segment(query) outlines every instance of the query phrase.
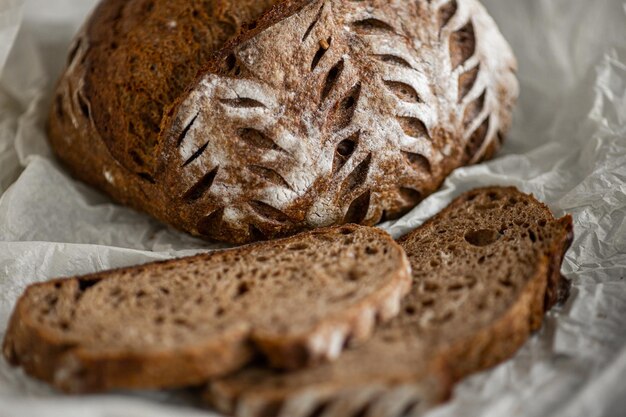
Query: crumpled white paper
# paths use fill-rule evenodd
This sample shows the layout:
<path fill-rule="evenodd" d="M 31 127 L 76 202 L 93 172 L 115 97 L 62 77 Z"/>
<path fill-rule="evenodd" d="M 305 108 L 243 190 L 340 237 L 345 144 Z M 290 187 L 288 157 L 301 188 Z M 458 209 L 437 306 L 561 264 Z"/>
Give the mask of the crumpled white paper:
<path fill-rule="evenodd" d="M 401 220 L 383 226 L 398 237 L 443 208 L 455 195 L 480 185 L 512 184 L 548 203 L 556 215 L 571 213 L 575 220 L 576 239 L 563 264 L 563 274 L 573 281 L 572 293 L 565 305 L 550 312 L 542 329 L 512 359 L 494 369 L 469 378 L 456 388 L 453 401 L 429 413 L 429 417 L 466 416 L 626 416 L 626 165 L 626 3 L 620 0 L 485 0 L 487 6 L 513 47 L 519 60 L 521 96 L 511 137 L 497 159 L 487 164 L 457 170 L 438 192 Z M 53 84 L 61 71 L 72 36 L 96 1 L 88 0 L 0 0 L 0 339 L 4 334 L 9 315 L 19 295 L 28 284 L 58 276 L 86 273 L 211 249 L 207 244 L 174 231 L 138 212 L 112 204 L 106 197 L 71 179 L 51 156 L 43 129 Z M 119 417 L 215 415 L 198 407 L 190 394 L 177 392 L 64 397 L 0 360 L 0 417 L 43 416 Z"/>

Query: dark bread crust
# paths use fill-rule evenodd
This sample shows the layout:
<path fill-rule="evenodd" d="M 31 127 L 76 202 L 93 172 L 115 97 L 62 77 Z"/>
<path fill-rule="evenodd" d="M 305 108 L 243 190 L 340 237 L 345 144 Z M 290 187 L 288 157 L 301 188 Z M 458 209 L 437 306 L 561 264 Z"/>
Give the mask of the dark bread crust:
<path fill-rule="evenodd" d="M 206 239 L 242 243 L 280 237 L 316 227 L 346 223 L 372 224 L 402 215 L 435 189 L 455 167 L 488 159 L 497 151 L 510 125 L 511 111 L 517 92 L 514 57 L 484 10 L 473 0 L 464 0 L 460 7 L 455 0 L 440 7 L 420 0 L 412 10 L 375 3 L 380 12 L 409 13 L 429 33 L 411 34 L 426 45 L 412 52 L 410 58 L 387 54 L 377 55 L 388 67 L 410 68 L 407 59 L 420 63 L 422 51 L 437 50 L 438 57 L 429 60 L 451 74 L 444 77 L 438 70 L 422 86 L 433 93 L 432 106 L 445 96 L 450 105 L 431 120 L 441 120 L 439 124 L 402 116 L 399 120 L 412 138 L 410 147 L 390 158 L 373 149 L 368 160 L 366 146 L 352 137 L 314 157 L 318 161 L 335 155 L 331 166 L 320 166 L 314 173 L 285 179 L 287 170 L 300 173 L 310 168 L 272 159 L 270 137 L 265 137 L 260 122 L 247 127 L 240 136 L 261 147 L 248 152 L 240 137 L 229 138 L 230 121 L 207 115 L 226 129 L 215 137 L 223 143 L 191 144 L 193 157 L 179 162 L 176 144 L 191 124 L 183 125 L 185 101 L 200 90 L 198 84 L 213 73 L 228 78 L 255 81 L 257 77 L 244 68 L 239 76 L 225 75 L 232 53 L 293 17 L 300 18 L 314 0 L 264 1 L 194 0 L 189 2 L 157 0 L 104 0 L 79 34 L 70 56 L 68 67 L 59 84 L 49 120 L 49 138 L 55 152 L 74 176 L 101 189 L 119 202 L 147 212 L 162 221 Z M 294 106 L 285 124 L 302 144 L 311 139 L 301 126 L 306 117 Z M 390 81 L 381 91 L 388 87 L 400 98 L 422 101 L 407 83 Z M 367 82 L 381 74 L 374 60 L 364 60 L 355 55 L 356 62 L 362 61 L 362 75 Z M 201 169 L 188 166 L 193 158 L 211 158 L 223 151 L 230 153 L 229 161 L 207 162 Z M 378 30 L 381 20 L 367 19 L 355 23 L 358 30 Z M 345 123 L 349 114 L 339 106 L 330 123 Z M 315 104 L 316 86 L 302 98 L 303 108 Z M 337 37 L 330 48 L 361 48 L 359 41 L 343 44 Z M 291 196 L 287 203 L 263 199 L 261 194 Z M 341 9 L 350 4 L 368 10 L 364 2 L 338 2 L 334 7 Z M 211 123 L 203 123 L 199 139 L 210 136 Z M 232 190 L 241 187 L 243 194 L 233 197 L 219 190 Z M 432 140 L 433 152 L 427 150 L 431 144 L 415 145 L 415 139 Z M 275 46 L 279 51 L 287 41 L 278 33 Z M 258 76 L 268 65 L 262 62 L 253 68 Z M 297 85 L 283 88 L 299 94 Z M 296 161 L 303 162 L 303 155 L 292 155 Z M 326 137 L 326 127 L 315 126 Z M 219 106 L 217 99 L 204 108 Z M 342 165 L 353 172 L 338 172 Z M 336 190 L 337 184 L 346 182 L 342 190 Z M 294 62 L 286 71 L 296 71 Z M 470 13 L 456 13 L 465 7 Z M 319 69 L 327 67 L 322 58 Z"/>
<path fill-rule="evenodd" d="M 89 51 L 85 59 L 85 99 L 91 103 L 93 119 L 98 133 L 115 159 L 131 172 L 155 175 L 155 150 L 158 146 L 162 119 L 168 108 L 185 90 L 215 50 L 244 29 L 245 23 L 254 20 L 279 1 L 275 0 L 187 0 L 183 1 L 125 0 L 108 0 L 100 3 L 86 26 L 85 42 L 89 42 Z"/>
<path fill-rule="evenodd" d="M 565 252 L 572 243 L 572 219 L 569 215 L 557 220 L 553 218 L 548 207 L 514 188 L 490 187 L 468 192 L 454 200 L 450 205 L 419 228 L 398 240 L 406 250 L 412 264 L 414 283 L 413 289 L 403 302 L 403 314 L 377 330 L 377 334 L 365 344 L 344 353 L 338 362 L 313 370 L 305 370 L 287 374 L 277 374 L 262 368 L 249 369 L 210 383 L 204 398 L 225 413 L 255 417 L 281 415 L 304 417 L 316 410 L 342 409 L 345 416 L 376 415 L 401 415 L 400 410 L 423 411 L 449 398 L 456 382 L 471 374 L 488 368 L 513 356 L 533 332 L 541 326 L 545 312 L 554 304 L 554 297 L 561 283 L 560 266 Z M 527 277 L 492 287 L 486 294 L 480 285 L 507 277 L 501 272 L 488 272 L 489 259 L 484 260 L 483 281 L 465 281 L 467 296 L 474 304 L 461 306 L 451 321 L 423 331 L 419 317 L 432 317 L 431 303 L 453 303 L 458 289 L 454 274 L 463 275 L 462 267 L 450 277 L 449 283 L 430 269 L 443 259 L 451 259 L 460 264 L 473 251 L 489 256 L 489 250 L 483 251 L 480 240 L 475 242 L 479 247 L 469 247 L 456 254 L 457 247 L 435 245 L 429 248 L 426 242 L 443 232 L 444 239 L 452 225 L 451 216 L 467 216 L 462 221 L 471 226 L 476 210 L 494 210 L 508 201 L 527 205 L 522 207 L 538 216 L 529 229 L 535 234 L 525 234 L 526 248 L 530 239 L 536 249 L 520 257 L 518 262 L 527 264 Z M 498 238 L 508 251 L 517 245 L 514 239 L 509 244 L 507 239 L 522 235 L 527 218 L 512 226 L 522 234 L 504 231 Z M 506 304 L 498 304 L 493 292 L 509 289 L 516 288 L 513 294 L 505 295 Z M 429 285 L 452 288 L 449 293 L 430 293 Z M 497 230 L 509 226 L 495 215 L 491 225 Z M 293 407 L 298 401 L 304 401 L 308 406 Z M 498 258 L 497 264 L 509 261 Z M 438 251 L 445 252 L 441 257 L 436 256 Z M 478 297 L 471 300 L 472 291 Z"/>
<path fill-rule="evenodd" d="M 343 348 L 345 339 L 364 340 L 370 336 L 376 320 L 385 322 L 397 314 L 401 297 L 408 291 L 410 280 L 409 265 L 401 248 L 385 233 L 377 229 L 349 225 L 339 228 L 323 229 L 282 240 L 257 244 L 227 251 L 211 253 L 35 284 L 27 288 L 14 309 L 3 344 L 3 354 L 11 364 L 22 366 L 27 373 L 67 392 L 98 392 L 117 389 L 173 388 L 201 384 L 211 377 L 227 374 L 240 368 L 257 356 L 262 354 L 277 368 L 296 369 L 335 359 Z M 376 260 L 381 269 L 363 274 L 346 263 L 342 266 L 305 265 L 311 251 L 322 253 L 336 251 L 342 260 L 358 258 Z M 179 343 L 178 336 L 166 343 L 162 322 L 175 323 L 184 312 L 186 320 L 196 320 L 188 337 Z M 304 292 L 317 288 L 318 294 L 297 306 L 289 306 L 290 298 L 299 299 L 297 294 L 285 295 L 281 292 L 298 281 Z M 132 318 L 125 312 L 118 321 L 107 318 L 117 313 L 113 310 L 136 311 Z M 296 266 L 282 259 L 269 259 L 280 255 L 287 258 L 298 257 L 302 262 Z M 172 304 L 183 293 L 193 309 L 188 311 L 184 302 Z M 217 313 L 214 301 L 230 303 Z M 343 273 L 356 274 L 350 285 Z M 154 300 L 163 307 L 158 310 L 149 307 Z M 238 298 L 242 287 L 249 299 Z M 299 319 L 294 319 L 294 308 L 302 312 Z M 197 304 L 196 297 L 205 298 L 204 304 Z M 133 324 L 144 317 L 148 318 L 145 323 Z M 179 326 L 188 326 L 184 319 Z M 154 299 L 152 293 L 164 298 Z"/>
<path fill-rule="evenodd" d="M 154 183 L 162 118 L 166 116 L 172 103 L 187 89 L 214 51 L 247 27 L 246 22 L 253 22 L 280 0 L 102 0 L 75 39 L 70 49 L 66 71 L 59 81 L 48 122 L 48 136 L 54 152 L 73 176 L 105 192 L 118 202 L 149 213 L 165 223 L 171 223 L 165 202 L 168 191 Z"/>

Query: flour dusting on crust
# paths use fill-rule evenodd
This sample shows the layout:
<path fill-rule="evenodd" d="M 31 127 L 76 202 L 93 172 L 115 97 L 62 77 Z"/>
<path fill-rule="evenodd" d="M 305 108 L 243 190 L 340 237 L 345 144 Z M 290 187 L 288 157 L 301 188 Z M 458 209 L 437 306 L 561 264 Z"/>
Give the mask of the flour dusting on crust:
<path fill-rule="evenodd" d="M 216 70 L 205 74 L 176 109 L 168 135 L 164 174 L 167 188 L 181 191 L 171 199 L 184 200 L 180 216 L 197 222 L 194 232 L 218 239 L 226 229 L 241 242 L 291 233 L 299 230 L 347 222 L 370 224 L 402 215 L 435 189 L 454 168 L 493 156 L 509 127 L 512 107 L 518 93 L 513 53 L 484 9 L 476 0 L 429 1 L 360 1 L 320 0 L 311 2 L 300 11 L 235 46 Z"/>

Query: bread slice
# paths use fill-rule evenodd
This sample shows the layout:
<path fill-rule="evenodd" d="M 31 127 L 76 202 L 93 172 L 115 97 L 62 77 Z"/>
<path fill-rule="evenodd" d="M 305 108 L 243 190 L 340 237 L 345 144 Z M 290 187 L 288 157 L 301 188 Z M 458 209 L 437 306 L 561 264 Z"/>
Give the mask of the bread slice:
<path fill-rule="evenodd" d="M 555 303 L 561 275 L 559 271 L 562 258 L 572 239 L 572 220 L 570 215 L 556 221 L 547 207 L 530 196 L 511 188 L 486 188 L 465 193 L 438 215 L 399 241 L 409 256 L 413 272 L 413 286 L 410 295 L 404 299 L 401 314 L 377 331 L 373 338 L 361 346 L 345 351 L 335 363 L 291 373 L 279 373 L 260 368 L 250 369 L 211 383 L 206 393 L 206 399 L 222 411 L 246 417 L 266 417 L 277 415 L 293 417 L 368 416 L 400 416 L 417 414 L 449 397 L 454 382 L 471 373 L 491 366 L 511 356 L 541 324 L 544 312 Z"/>
<path fill-rule="evenodd" d="M 292 369 L 337 358 L 348 338 L 359 340 L 369 337 L 376 320 L 387 320 L 398 313 L 401 298 L 410 288 L 409 264 L 403 250 L 383 231 L 369 227 L 347 226 L 309 232 L 292 238 L 208 254 L 47 282 L 30 286 L 15 307 L 4 342 L 3 353 L 12 364 L 23 366 L 27 373 L 68 392 L 90 392 L 126 388 L 178 387 L 203 383 L 208 379 L 236 370 L 251 360 L 256 353 L 262 353 L 277 367 Z"/>

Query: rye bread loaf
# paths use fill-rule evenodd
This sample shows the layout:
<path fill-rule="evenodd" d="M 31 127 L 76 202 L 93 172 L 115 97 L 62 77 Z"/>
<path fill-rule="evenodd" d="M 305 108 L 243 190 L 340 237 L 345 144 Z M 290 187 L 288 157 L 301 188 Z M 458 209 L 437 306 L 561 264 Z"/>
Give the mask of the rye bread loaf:
<path fill-rule="evenodd" d="M 385 321 L 398 313 L 400 300 L 410 287 L 409 265 L 403 250 L 385 232 L 369 227 L 348 225 L 340 228 L 323 229 L 290 238 L 235 249 L 32 285 L 24 293 L 14 310 L 4 342 L 3 353 L 10 363 L 23 366 L 27 373 L 68 392 L 90 392 L 126 388 L 178 387 L 203 383 L 209 378 L 238 370 L 260 352 L 276 367 L 294 369 L 337 358 L 347 339 L 362 340 L 369 336 L 376 321 Z"/>
<path fill-rule="evenodd" d="M 276 415 L 287 417 L 367 417 L 416 415 L 449 397 L 453 384 L 468 374 L 487 368 L 513 355 L 533 331 L 541 326 L 544 312 L 556 302 L 562 258 L 572 239 L 572 220 L 570 215 L 556 221 L 546 206 L 513 188 L 486 188 L 465 193 L 438 215 L 400 241 L 412 264 L 413 284 L 411 292 L 403 301 L 401 315 L 377 330 L 373 338 L 360 346 L 344 352 L 338 361 L 312 369 L 288 373 L 272 372 L 264 368 L 248 369 L 210 384 L 206 398 L 222 411 L 244 417 L 268 417 Z"/>
<path fill-rule="evenodd" d="M 52 146 L 74 175 L 106 191 L 117 200 L 143 210 L 183 230 L 210 239 L 240 243 L 292 234 L 305 229 L 352 222 L 370 225 L 402 215 L 435 189 L 454 168 L 491 157 L 500 145 L 510 125 L 512 107 L 518 92 L 513 54 L 491 18 L 477 0 L 417 1 L 342 0 L 238 1 L 104 0 L 79 35 L 59 85 L 50 118 L 49 134 Z M 242 25 L 242 20 L 255 18 L 276 2 L 276 6 L 254 24 Z"/>

